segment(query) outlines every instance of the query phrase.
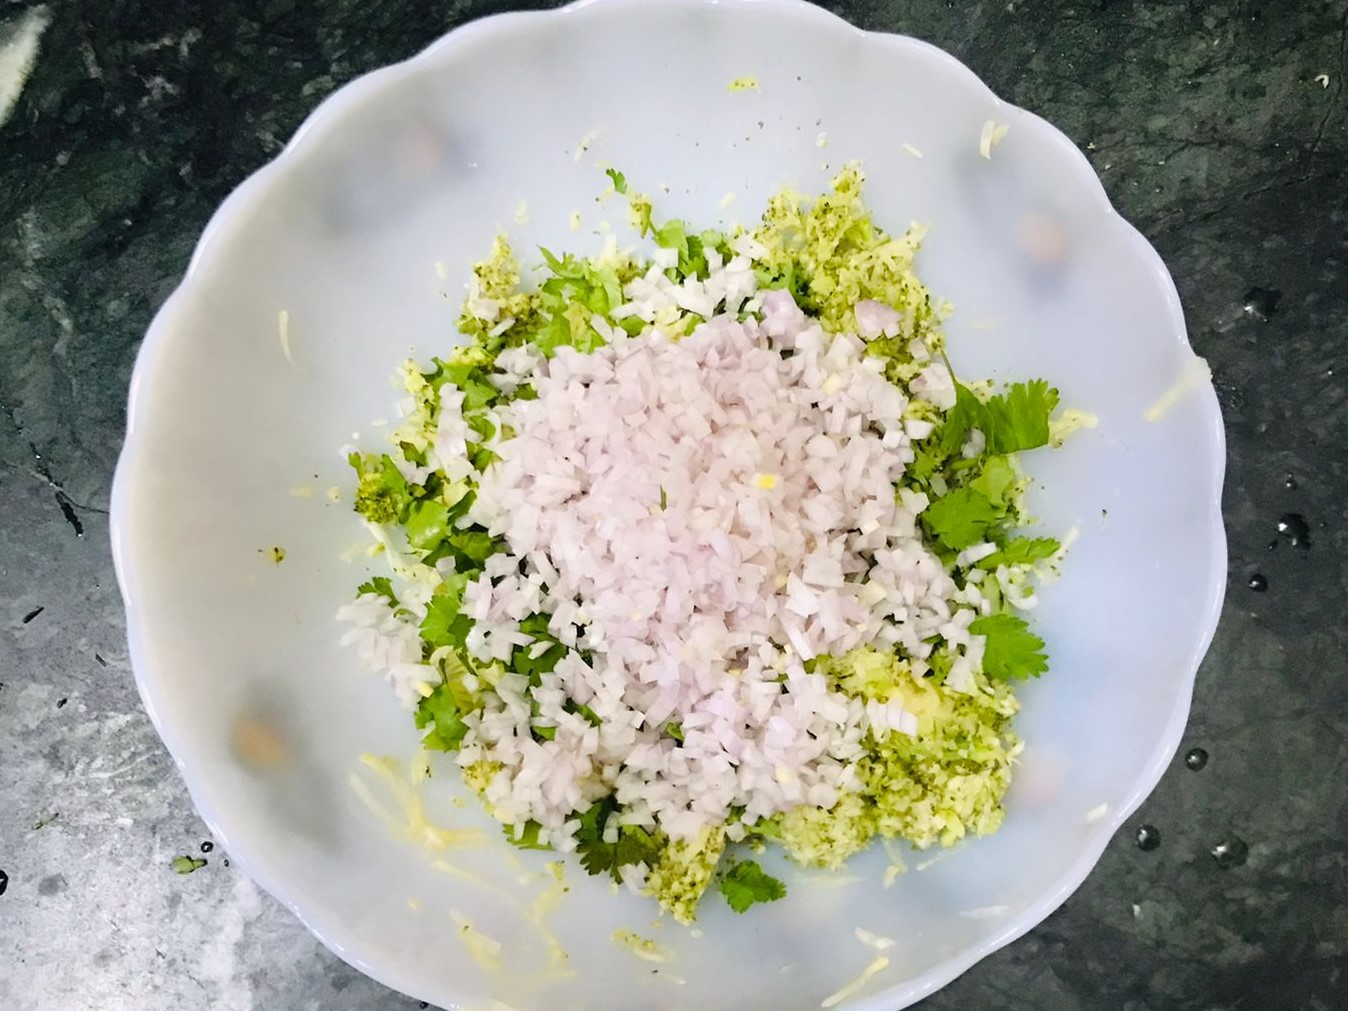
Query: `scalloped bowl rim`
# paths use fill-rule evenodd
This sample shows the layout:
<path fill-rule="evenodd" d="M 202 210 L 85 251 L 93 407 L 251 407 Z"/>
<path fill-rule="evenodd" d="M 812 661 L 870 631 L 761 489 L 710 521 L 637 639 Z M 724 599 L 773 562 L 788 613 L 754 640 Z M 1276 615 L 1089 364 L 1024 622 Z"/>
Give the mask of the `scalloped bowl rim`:
<path fill-rule="evenodd" d="M 433 61 L 452 58 L 454 51 L 512 30 L 525 22 L 570 17 L 596 10 L 620 14 L 642 6 L 642 0 L 579 0 L 558 9 L 499 13 L 456 27 L 408 59 L 366 73 L 328 95 L 305 119 L 279 154 L 245 179 L 214 212 L 198 240 L 183 279 L 157 313 L 136 356 L 128 398 L 126 438 L 116 468 L 111 496 L 110 533 L 114 566 L 126 613 L 129 655 L 142 703 L 180 771 L 194 804 L 213 834 L 250 879 L 288 908 L 321 943 L 352 966 L 388 987 L 427 1000 L 378 963 L 378 952 L 368 952 L 319 908 L 304 908 L 287 896 L 286 883 L 264 869 L 267 861 L 246 845 L 238 846 L 203 800 L 198 778 L 180 758 L 183 743 L 159 710 L 159 685 L 166 675 L 150 666 L 143 643 L 151 636 L 136 609 L 136 578 L 124 544 L 123 519 L 138 447 L 137 430 L 146 389 L 172 335 L 176 314 L 201 285 L 202 266 L 226 237 L 246 226 L 250 211 L 286 170 L 297 151 L 321 133 L 339 127 L 348 110 Z M 1159 744 L 1125 802 L 1112 810 L 1050 890 L 1002 929 L 917 976 L 892 985 L 851 1005 L 858 1011 L 904 1007 L 943 987 L 983 958 L 1027 933 L 1055 910 L 1084 882 L 1116 831 L 1154 789 L 1177 750 L 1187 721 L 1197 669 L 1212 642 L 1223 602 L 1228 550 L 1220 510 L 1225 467 L 1225 434 L 1214 396 L 1208 426 L 1216 465 L 1211 476 L 1208 522 L 1211 538 L 1202 631 L 1189 658 Z M 1191 351 L 1177 290 L 1161 258 L 1149 241 L 1115 210 L 1088 159 L 1067 136 L 1035 114 L 998 98 L 971 69 L 942 49 L 906 35 L 862 30 L 828 11 L 801 0 L 736 0 L 788 16 L 817 18 L 831 29 L 853 32 L 872 43 L 907 49 L 945 64 L 964 84 L 981 90 L 1000 108 L 1010 109 L 1047 127 L 1045 133 L 1085 180 L 1113 230 L 1133 255 L 1147 262 L 1165 300 L 1175 341 Z M 718 6 L 724 0 L 691 0 L 697 5 Z"/>

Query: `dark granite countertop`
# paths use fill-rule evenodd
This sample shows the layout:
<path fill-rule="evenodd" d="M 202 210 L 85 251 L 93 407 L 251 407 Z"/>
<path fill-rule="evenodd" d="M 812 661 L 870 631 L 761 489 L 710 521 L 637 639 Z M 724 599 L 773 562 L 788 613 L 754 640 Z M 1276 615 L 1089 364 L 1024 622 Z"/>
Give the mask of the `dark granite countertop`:
<path fill-rule="evenodd" d="M 1224 506 L 1232 558 L 1225 615 L 1201 673 L 1184 747 L 1155 793 L 1113 842 L 1084 886 L 1030 935 L 985 960 L 923 1008 L 1326 1009 L 1348 1007 L 1348 278 L 1348 0 L 1082 0 L 1078 3 L 861 0 L 828 5 L 862 26 L 910 33 L 953 52 L 1004 97 L 1052 120 L 1087 152 L 1115 203 L 1158 247 L 1180 287 L 1195 350 L 1210 361 L 1227 423 L 1230 459 Z M 38 58 L 0 135 L 0 863 L 0 1008 L 357 1009 L 415 1007 L 329 955 L 293 917 L 236 872 L 217 848 L 190 877 L 172 872 L 174 855 L 206 852 L 207 835 L 135 695 L 109 553 L 107 506 L 133 356 L 154 310 L 177 283 L 206 218 L 235 185 L 274 153 L 320 98 L 360 73 L 411 54 L 456 23 L 509 5 L 468 0 L 202 2 L 198 0 L 52 0 Z M 26 0 L 0 0 L 0 52 L 17 27 L 43 19 Z M 1277 529 L 1284 514 L 1304 516 L 1310 535 L 1297 546 Z M 1160 833 L 1158 847 L 1135 845 L 1142 824 Z M 1185 768 L 1192 747 L 1210 756 L 1202 769 Z"/>

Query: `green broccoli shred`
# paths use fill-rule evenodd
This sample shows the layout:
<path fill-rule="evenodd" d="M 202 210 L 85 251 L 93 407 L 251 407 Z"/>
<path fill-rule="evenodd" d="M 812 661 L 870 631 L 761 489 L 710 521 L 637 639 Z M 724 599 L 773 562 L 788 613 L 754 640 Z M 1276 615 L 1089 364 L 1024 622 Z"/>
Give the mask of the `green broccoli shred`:
<path fill-rule="evenodd" d="M 919 719 L 920 731 L 916 737 L 896 732 L 868 741 L 867 751 L 858 764 L 861 790 L 843 795 L 829 811 L 803 805 L 771 822 L 788 854 L 799 863 L 833 869 L 867 846 L 875 835 L 905 840 L 921 849 L 937 843 L 947 846 L 970 834 L 985 835 L 997 830 L 1004 816 L 1002 801 L 1010 779 L 1011 765 L 1021 746 L 1009 725 L 1019 706 L 1008 687 L 979 676 L 976 689 L 968 695 L 939 689 L 907 674 L 905 661 L 865 648 L 819 665 L 847 693 L 882 700 L 896 697 Z"/>
<path fill-rule="evenodd" d="M 695 918 L 696 906 L 711 882 L 726 845 L 724 827 L 707 827 L 693 840 L 671 840 L 665 846 L 647 878 L 647 889 L 659 902 L 662 908 L 682 924 L 691 924 Z"/>
<path fill-rule="evenodd" d="M 969 694 L 948 693 L 947 711 L 934 720 L 933 732 L 912 737 L 897 733 L 887 735 L 858 764 L 866 794 L 872 799 L 876 829 L 884 837 L 904 839 L 921 849 L 937 843 L 948 847 L 968 835 L 986 835 L 998 829 L 1004 816 L 1003 798 L 1010 781 L 1011 767 L 1022 746 L 1009 724 L 1019 707 L 1008 686 L 979 678 L 979 689 Z"/>
<path fill-rule="evenodd" d="M 874 805 L 859 793 L 843 794 L 831 810 L 801 805 L 780 816 L 781 842 L 790 857 L 800 863 L 835 870 L 867 846 L 876 832 Z"/>

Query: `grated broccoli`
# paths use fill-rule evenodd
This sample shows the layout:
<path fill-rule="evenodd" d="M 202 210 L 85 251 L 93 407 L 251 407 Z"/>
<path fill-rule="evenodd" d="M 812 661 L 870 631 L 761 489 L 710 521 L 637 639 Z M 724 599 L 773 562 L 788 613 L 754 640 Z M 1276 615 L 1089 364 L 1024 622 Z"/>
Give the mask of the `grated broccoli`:
<path fill-rule="evenodd" d="M 871 742 L 858 766 L 862 790 L 845 795 L 829 811 L 802 805 L 775 820 L 783 847 L 796 862 L 835 870 L 876 836 L 903 839 L 922 849 L 935 843 L 949 846 L 968 834 L 985 835 L 997 830 L 1003 817 L 1002 800 L 1009 783 L 1011 766 L 1022 745 L 1009 727 L 1018 706 L 1008 687 L 979 676 L 977 689 L 969 694 L 941 691 L 907 673 L 901 660 L 864 648 L 824 666 L 843 686 L 848 682 L 876 692 L 872 697 L 899 698 L 907 710 L 918 716 L 921 730 L 916 737 L 894 732 Z"/>
<path fill-rule="evenodd" d="M 685 924 L 693 923 L 697 904 L 711 881 L 726 844 L 724 827 L 708 827 L 694 840 L 671 840 L 665 846 L 647 878 L 647 889 L 660 903 L 661 907 L 679 922 Z"/>
<path fill-rule="evenodd" d="M 869 798 L 857 793 L 843 794 L 831 810 L 802 805 L 787 812 L 779 818 L 781 842 L 790 857 L 800 863 L 835 870 L 867 846 L 876 832 L 874 805 Z"/>
<path fill-rule="evenodd" d="M 504 234 L 495 238 L 489 257 L 473 265 L 469 297 L 458 320 L 458 330 L 472 343 L 494 351 L 503 347 L 520 345 L 528 340 L 535 323 L 538 310 L 538 295 L 520 290 L 521 275 L 520 266 Z M 479 315 L 473 311 L 475 305 L 480 306 L 483 300 L 494 304 L 495 311 Z M 499 333 L 493 333 L 499 324 L 511 320 L 510 327 Z"/>
<path fill-rule="evenodd" d="M 987 835 L 1000 826 L 1004 812 L 1002 801 L 1010 780 L 1010 769 L 1022 745 L 1009 726 L 1019 707 L 1008 686 L 980 677 L 975 692 L 948 694 L 929 731 L 914 737 L 892 732 L 870 749 L 857 769 L 873 806 L 877 831 L 884 837 L 905 839 L 921 849 L 937 842 L 948 847 L 968 834 Z"/>
<path fill-rule="evenodd" d="M 862 200 L 863 174 L 858 164 L 850 163 L 832 180 L 831 190 L 804 208 L 801 195 L 787 189 L 772 198 L 754 238 L 768 249 L 762 279 L 768 287 L 788 287 L 802 308 L 817 315 L 828 332 L 856 332 L 854 307 L 859 300 L 874 299 L 897 309 L 903 315 L 901 339 L 878 346 L 875 352 L 900 367 L 912 360 L 906 344 L 914 337 L 921 338 L 934 354 L 944 346 L 937 327 L 949 308 L 935 303 L 913 270 L 913 261 L 926 229 L 916 225 L 898 239 L 875 225 Z M 911 374 L 891 378 L 911 378 Z"/>

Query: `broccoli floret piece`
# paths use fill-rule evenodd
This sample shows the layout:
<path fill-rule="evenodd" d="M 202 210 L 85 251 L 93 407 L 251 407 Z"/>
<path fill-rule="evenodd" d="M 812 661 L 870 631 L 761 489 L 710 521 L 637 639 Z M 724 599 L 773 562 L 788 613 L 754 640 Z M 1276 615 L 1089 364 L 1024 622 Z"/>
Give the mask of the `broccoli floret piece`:
<path fill-rule="evenodd" d="M 670 840 L 647 877 L 647 890 L 677 921 L 685 925 L 693 922 L 698 902 L 709 886 L 726 844 L 725 830 L 720 827 L 707 827 L 693 840 Z"/>
<path fill-rule="evenodd" d="M 354 509 L 371 522 L 383 524 L 398 522 L 412 500 L 410 486 L 390 456 L 353 453 L 347 459 L 358 475 L 358 482 Z"/>
<path fill-rule="evenodd" d="M 367 474 L 359 480 L 355 502 L 355 510 L 371 522 L 382 524 L 397 522 L 399 511 L 399 501 L 392 491 L 383 485 L 377 474 Z"/>
<path fill-rule="evenodd" d="M 783 814 L 779 820 L 781 841 L 789 856 L 800 863 L 835 870 L 868 845 L 876 831 L 874 805 L 860 793 L 843 794 L 831 810 L 801 805 Z"/>

